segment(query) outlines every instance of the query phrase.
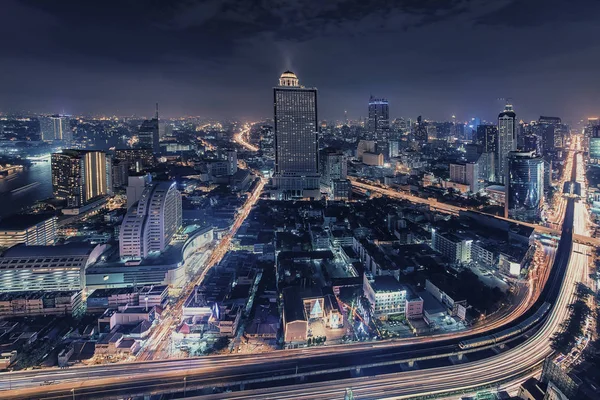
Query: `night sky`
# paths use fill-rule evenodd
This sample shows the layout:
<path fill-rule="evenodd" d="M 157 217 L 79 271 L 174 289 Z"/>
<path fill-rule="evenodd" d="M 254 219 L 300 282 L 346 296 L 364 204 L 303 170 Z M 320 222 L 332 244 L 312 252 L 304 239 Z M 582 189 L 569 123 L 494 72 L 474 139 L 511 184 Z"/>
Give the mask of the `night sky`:
<path fill-rule="evenodd" d="M 398 0 L 265 0 L 261 1 L 127 0 L 2 0 L 0 11 L 0 89 L 0 111 L 63 112 L 72 114 L 151 115 L 156 101 L 160 102 L 162 115 L 255 118 L 272 116 L 272 90 L 281 72 L 289 68 L 298 74 L 301 84 L 319 88 L 319 117 L 325 119 L 342 118 L 345 109 L 351 118 L 365 117 L 369 94 L 389 98 L 391 118 L 402 116 L 448 120 L 453 113 L 461 120 L 475 116 L 492 119 L 502 110 L 503 98 L 512 98 L 518 118 L 529 120 L 545 115 L 556 115 L 573 122 L 600 112 L 600 1 L 594 0 Z"/>

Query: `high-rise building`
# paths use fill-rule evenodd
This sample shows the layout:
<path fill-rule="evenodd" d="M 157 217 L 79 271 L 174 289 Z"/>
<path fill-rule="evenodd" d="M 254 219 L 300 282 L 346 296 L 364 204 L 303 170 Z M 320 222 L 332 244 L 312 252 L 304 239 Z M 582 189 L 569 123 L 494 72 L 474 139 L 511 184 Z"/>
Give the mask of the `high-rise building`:
<path fill-rule="evenodd" d="M 116 160 L 115 158 L 112 163 L 112 185 L 113 189 L 116 188 L 122 187 L 127 185 L 129 172 L 128 167 L 128 163 L 125 161 Z"/>
<path fill-rule="evenodd" d="M 493 125 L 479 125 L 477 128 L 476 138 L 476 142 L 478 146 L 480 146 L 482 153 L 496 153 L 498 148 L 498 128 Z"/>
<path fill-rule="evenodd" d="M 514 151 L 509 153 L 507 160 L 506 192 L 505 211 L 505 216 L 511 218 L 524 221 L 533 222 L 538 221 L 541 216 L 542 207 L 544 202 L 544 160 L 533 152 L 518 152 Z"/>
<path fill-rule="evenodd" d="M 417 120 L 414 126 L 414 140 L 416 143 L 416 147 L 419 148 L 423 146 L 428 141 L 427 122 L 423 121 L 421 116 L 418 116 Z"/>
<path fill-rule="evenodd" d="M 559 135 L 561 122 L 561 119 L 557 117 L 540 116 L 538 123 L 538 131 L 540 135 L 541 139 L 541 145 L 542 151 L 544 155 L 555 150 L 556 144 L 562 142 Z"/>
<path fill-rule="evenodd" d="M 157 106 L 155 118 L 148 120 L 143 121 L 139 129 L 138 134 L 139 146 L 140 148 L 151 149 L 155 153 L 160 153 L 159 134 L 159 128 L 158 107 L 158 103 Z"/>
<path fill-rule="evenodd" d="M 507 176 L 507 166 L 508 162 L 507 158 L 509 153 L 516 150 L 517 141 L 516 140 L 516 115 L 511 104 L 507 104 L 503 112 L 498 115 L 498 134 L 497 165 L 496 180 L 504 184 Z"/>
<path fill-rule="evenodd" d="M 106 153 L 98 151 L 72 150 L 65 150 L 61 153 L 53 153 L 51 157 L 51 161 L 53 193 L 56 198 L 67 200 L 68 207 L 80 207 L 88 203 L 92 200 L 109 193 L 107 168 L 110 168 L 110 162 L 107 166 Z"/>
<path fill-rule="evenodd" d="M 319 161 L 320 161 L 320 171 L 321 184 L 331 189 L 333 180 L 347 179 L 347 160 L 345 155 L 339 150 L 329 147 L 320 151 Z"/>
<path fill-rule="evenodd" d="M 150 174 L 138 174 L 136 175 L 128 176 L 128 181 L 126 189 L 127 205 L 128 210 L 139 201 L 146 188 L 152 181 Z"/>
<path fill-rule="evenodd" d="M 40 122 L 41 140 L 46 141 L 52 141 L 56 140 L 63 141 L 68 145 L 70 145 L 72 138 L 72 130 L 70 126 L 70 121 L 68 116 L 60 115 L 48 116 L 40 117 Z"/>
<path fill-rule="evenodd" d="M 275 174 L 273 180 L 278 196 L 282 198 L 295 197 L 315 197 L 319 196 L 318 148 L 317 89 L 300 86 L 297 76 L 292 71 L 286 71 L 281 75 L 278 86 L 274 88 L 274 119 L 275 141 Z"/>
<path fill-rule="evenodd" d="M 168 246 L 172 238 L 182 224 L 182 208 L 181 195 L 177 189 L 175 182 L 166 181 L 151 184 L 146 186 L 138 202 L 129 209 L 123 220 L 120 231 L 119 243 L 120 255 L 121 259 L 143 259 L 152 253 L 161 252 Z"/>
<path fill-rule="evenodd" d="M 368 105 L 368 114 L 367 129 L 369 133 L 378 139 L 387 139 L 389 134 L 390 127 L 389 116 L 389 103 L 386 99 L 380 98 L 382 99 L 375 98 L 371 95 Z"/>

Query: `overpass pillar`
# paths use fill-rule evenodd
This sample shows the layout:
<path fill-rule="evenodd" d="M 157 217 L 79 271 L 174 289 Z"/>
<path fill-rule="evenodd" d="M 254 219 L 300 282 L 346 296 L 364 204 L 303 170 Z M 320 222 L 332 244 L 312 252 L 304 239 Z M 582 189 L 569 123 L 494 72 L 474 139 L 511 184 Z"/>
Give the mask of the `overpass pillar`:
<path fill-rule="evenodd" d="M 464 360 L 463 359 L 463 353 L 460 353 L 457 355 L 457 359 L 460 361 Z"/>
<path fill-rule="evenodd" d="M 413 368 L 415 363 L 414 360 L 410 360 L 409 362 L 408 360 L 408 366 L 409 368 Z"/>
<path fill-rule="evenodd" d="M 245 385 L 246 384 L 242 383 L 240 385 L 240 391 L 243 391 L 245 389 Z"/>

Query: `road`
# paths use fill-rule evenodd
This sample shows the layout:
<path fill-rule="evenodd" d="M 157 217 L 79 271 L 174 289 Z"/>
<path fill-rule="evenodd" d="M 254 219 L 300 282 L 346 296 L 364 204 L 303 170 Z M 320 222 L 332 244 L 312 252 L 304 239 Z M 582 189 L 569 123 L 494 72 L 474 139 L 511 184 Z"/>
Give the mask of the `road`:
<path fill-rule="evenodd" d="M 249 214 L 252 208 L 260 198 L 263 189 L 266 182 L 265 178 L 261 178 L 259 183 L 253 192 L 239 211 L 234 222 L 230 228 L 228 233 L 222 238 L 213 250 L 209 258 L 199 269 L 199 274 L 197 278 L 188 283 L 179 296 L 179 300 L 166 311 L 161 317 L 160 325 L 155 329 L 136 358 L 140 361 L 144 361 L 168 358 L 170 354 L 169 349 L 171 342 L 170 337 L 173 331 L 172 326 L 181 322 L 183 305 L 196 286 L 201 283 L 209 270 L 215 265 L 219 263 L 228 250 L 232 239 Z M 201 255 L 193 255 L 190 262 L 197 263 L 202 259 Z"/>

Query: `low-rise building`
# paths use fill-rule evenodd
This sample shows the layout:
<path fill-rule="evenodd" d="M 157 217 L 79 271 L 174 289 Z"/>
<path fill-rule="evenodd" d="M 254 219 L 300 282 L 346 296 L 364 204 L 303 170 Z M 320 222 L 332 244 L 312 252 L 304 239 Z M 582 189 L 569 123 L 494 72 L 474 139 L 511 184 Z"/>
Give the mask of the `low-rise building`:
<path fill-rule="evenodd" d="M 63 315 L 76 316 L 82 314 L 84 310 L 80 289 L 75 291 L 53 292 L 8 292 L 0 294 L 0 317 L 29 316 Z"/>
<path fill-rule="evenodd" d="M 385 320 L 392 314 L 396 314 L 405 315 L 407 294 L 407 288 L 398 282 L 394 277 L 388 276 L 377 276 L 373 277 L 369 275 L 365 274 L 363 284 L 364 295 L 369 301 L 372 307 L 373 317 Z"/>
<path fill-rule="evenodd" d="M 53 245 L 56 239 L 57 223 L 57 217 L 51 214 L 43 214 L 18 214 L 3 218 L 0 222 L 0 247 L 11 247 L 18 244 L 23 244 L 29 246 L 40 246 Z"/>

